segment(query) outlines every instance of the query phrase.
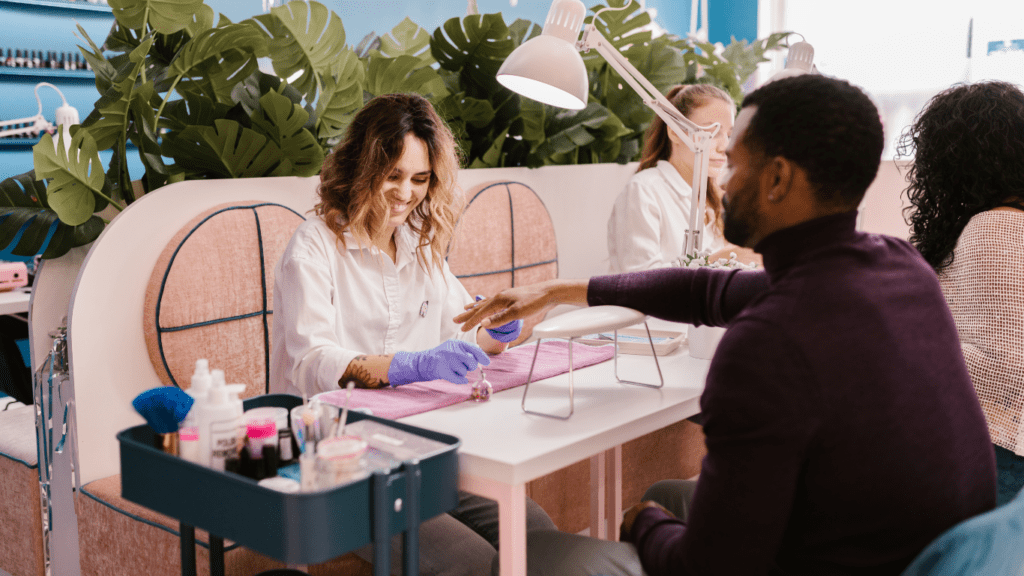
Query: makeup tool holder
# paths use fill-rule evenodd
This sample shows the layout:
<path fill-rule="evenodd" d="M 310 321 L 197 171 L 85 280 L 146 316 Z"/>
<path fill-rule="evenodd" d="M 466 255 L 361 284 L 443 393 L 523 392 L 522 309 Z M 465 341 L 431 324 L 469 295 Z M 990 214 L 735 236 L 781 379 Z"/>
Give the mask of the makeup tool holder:
<path fill-rule="evenodd" d="M 629 308 L 617 306 L 595 306 L 565 313 L 543 321 L 533 327 L 532 334 L 537 340 L 533 359 L 521 403 L 522 409 L 525 413 L 566 420 L 574 413 L 574 376 L 572 359 L 574 342 L 588 335 L 610 331 L 614 331 L 615 354 L 613 357 L 615 377 L 618 383 L 653 388 L 663 388 L 664 380 L 645 314 Z M 546 338 L 567 338 L 569 342 L 568 352 L 569 368 L 569 412 L 565 416 L 529 410 L 525 405 L 541 341 Z M 641 323 L 643 322 L 651 348 L 651 352 L 660 380 L 659 384 L 654 384 L 623 380 L 618 376 L 618 357 L 619 353 L 618 330 Z"/>
<path fill-rule="evenodd" d="M 444 448 L 417 458 L 411 458 L 390 469 L 376 469 L 366 478 L 320 491 L 284 493 L 259 485 L 255 480 L 236 474 L 214 470 L 163 452 L 153 446 L 155 432 L 143 424 L 119 432 L 122 496 L 126 499 L 181 521 L 182 574 L 196 574 L 194 531 L 197 527 L 210 533 L 211 576 L 223 575 L 223 539 L 227 539 L 291 565 L 318 564 L 373 542 L 374 548 L 374 576 L 390 575 L 390 538 L 403 533 L 403 566 L 405 576 L 418 575 L 418 526 L 422 522 L 458 506 L 458 448 L 461 443 L 456 437 L 353 411 L 348 416 L 350 423 L 367 420 L 443 444 Z M 281 393 L 245 399 L 245 409 L 267 406 L 278 406 L 290 409 L 301 404 L 301 398 Z"/>

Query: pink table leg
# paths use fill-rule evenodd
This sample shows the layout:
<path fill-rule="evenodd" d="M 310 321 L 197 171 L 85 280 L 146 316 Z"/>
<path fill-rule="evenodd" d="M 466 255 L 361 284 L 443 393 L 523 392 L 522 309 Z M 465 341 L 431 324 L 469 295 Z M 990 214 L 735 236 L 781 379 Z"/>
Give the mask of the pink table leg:
<path fill-rule="evenodd" d="M 504 576 L 526 576 L 526 527 L 525 484 L 510 485 L 489 479 L 471 476 L 463 473 L 460 477 L 460 488 L 465 491 L 495 500 L 498 504 L 499 514 L 500 573 Z"/>

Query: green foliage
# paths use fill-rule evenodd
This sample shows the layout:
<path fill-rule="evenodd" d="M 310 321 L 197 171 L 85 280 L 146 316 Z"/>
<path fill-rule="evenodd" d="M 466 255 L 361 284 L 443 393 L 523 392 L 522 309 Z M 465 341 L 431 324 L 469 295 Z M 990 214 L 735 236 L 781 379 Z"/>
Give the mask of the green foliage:
<path fill-rule="evenodd" d="M 52 136 L 45 136 L 34 149 L 35 170 L 0 182 L 0 245 L 8 245 L 21 233 L 14 253 L 28 255 L 40 250 L 47 232 L 55 225 L 56 233 L 42 256 L 52 258 L 98 237 L 104 222 L 95 214 L 111 204 L 119 210 L 136 199 L 127 169 L 129 154 L 137 154 L 145 169 L 141 182 L 144 193 L 180 180 L 317 174 L 327 151 L 339 141 L 354 115 L 370 97 L 388 93 L 413 91 L 429 98 L 454 132 L 466 167 L 521 166 L 630 161 L 636 158 L 653 113 L 594 50 L 583 56 L 590 80 L 590 101 L 582 111 L 561 110 L 522 98 L 497 83 L 495 73 L 513 50 L 541 33 L 541 26 L 521 19 L 507 25 L 499 13 L 452 18 L 431 33 L 406 18 L 381 36 L 371 34 L 350 48 L 340 17 L 318 2 L 291 2 L 235 24 L 198 0 L 109 0 L 116 20 L 104 42 L 97 44 L 79 26 L 80 50 L 93 69 L 99 98 L 80 126 L 72 127 L 69 154 L 60 135 L 55 150 Z M 784 46 L 785 33 L 752 42 L 734 41 L 727 48 L 671 36 L 651 38 L 649 15 L 634 1 L 623 10 L 602 12 L 595 26 L 662 93 L 678 82 L 712 82 L 728 90 L 739 102 L 744 81 L 768 51 Z M 269 56 L 275 74 L 260 72 L 258 59 Z M 112 150 L 113 158 L 104 173 L 98 152 Z M 626 0 L 611 0 L 611 6 L 622 7 Z"/>
<path fill-rule="evenodd" d="M 47 189 L 43 182 L 36 180 L 34 170 L 25 173 L 0 181 L 0 198 L 3 206 L 0 210 L 0 237 L 13 239 L 20 231 L 24 231 L 17 243 L 10 251 L 16 256 L 31 256 L 40 252 L 50 228 L 54 228 L 54 233 L 42 255 L 43 259 L 62 256 L 71 248 L 91 243 L 102 232 L 103 222 L 98 216 L 92 216 L 82 224 L 71 226 L 61 221 L 47 203 Z"/>

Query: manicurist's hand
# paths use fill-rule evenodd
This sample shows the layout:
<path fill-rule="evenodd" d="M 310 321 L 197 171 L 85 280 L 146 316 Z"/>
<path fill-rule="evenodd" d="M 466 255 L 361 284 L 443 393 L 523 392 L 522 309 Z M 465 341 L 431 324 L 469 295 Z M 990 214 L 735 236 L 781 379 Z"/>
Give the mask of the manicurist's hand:
<path fill-rule="evenodd" d="M 640 512 L 648 508 L 657 508 L 662 510 L 667 514 L 674 517 L 674 515 L 658 503 L 653 501 L 644 501 L 634 506 L 625 512 L 623 516 L 623 521 L 620 530 L 620 541 L 625 542 L 631 542 L 631 532 L 636 519 Z"/>
<path fill-rule="evenodd" d="M 491 328 L 486 328 L 487 334 L 496 341 L 501 343 L 506 344 L 511 342 L 518 338 L 521 333 L 523 325 L 523 320 L 514 320 L 507 323 Z M 478 294 L 474 299 L 478 302 L 486 298 Z"/>
<path fill-rule="evenodd" d="M 455 317 L 454 322 L 463 324 L 462 331 L 468 331 L 478 325 L 488 329 L 496 329 L 513 321 L 521 319 L 543 310 L 546 306 L 556 304 L 573 304 L 586 307 L 586 299 L 588 280 L 552 280 L 544 282 L 505 290 L 492 297 L 466 306 L 467 311 Z"/>
<path fill-rule="evenodd" d="M 490 360 L 487 354 L 477 345 L 464 341 L 451 339 L 434 348 L 416 352 L 395 352 L 388 371 L 388 379 L 391 386 L 398 386 L 410 383 L 441 379 L 458 384 L 468 384 L 466 374 L 481 365 L 488 365 Z"/>

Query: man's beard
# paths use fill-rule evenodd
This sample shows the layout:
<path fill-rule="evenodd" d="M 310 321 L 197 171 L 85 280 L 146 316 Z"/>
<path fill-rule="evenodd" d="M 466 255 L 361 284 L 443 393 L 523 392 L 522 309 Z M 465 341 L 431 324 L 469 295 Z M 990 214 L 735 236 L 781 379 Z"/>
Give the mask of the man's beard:
<path fill-rule="evenodd" d="M 723 235 L 726 241 L 739 246 L 747 247 L 751 247 L 748 243 L 753 233 L 751 222 L 740 213 L 739 207 L 735 204 L 730 204 L 727 197 L 723 196 L 722 200 L 723 210 Z"/>

